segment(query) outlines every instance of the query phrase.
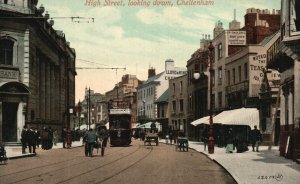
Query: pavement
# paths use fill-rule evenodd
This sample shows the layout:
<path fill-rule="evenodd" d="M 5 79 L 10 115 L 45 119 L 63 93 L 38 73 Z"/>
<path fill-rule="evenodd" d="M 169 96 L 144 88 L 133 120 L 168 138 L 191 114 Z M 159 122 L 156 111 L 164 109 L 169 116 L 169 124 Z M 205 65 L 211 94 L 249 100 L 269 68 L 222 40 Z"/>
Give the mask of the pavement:
<path fill-rule="evenodd" d="M 249 146 L 249 151 L 241 153 L 225 153 L 225 148 L 214 147 L 214 153 L 209 155 L 208 150 L 204 151 L 204 146 L 202 142 L 197 142 L 189 141 L 189 147 L 192 149 L 205 155 L 225 169 L 239 184 L 271 184 L 275 183 L 282 184 L 298 184 L 300 180 L 300 165 L 293 161 L 279 156 L 279 147 L 274 145 L 270 151 L 269 151 L 267 146 L 260 146 L 260 152 L 252 152 L 252 147 Z M 22 157 L 35 156 L 32 154 L 21 154 L 21 147 L 6 147 L 7 155 L 9 159 L 22 158 Z M 82 141 L 77 141 L 72 143 L 72 147 L 77 147 L 82 146 Z M 57 143 L 57 145 L 53 146 L 53 149 L 62 149 L 62 143 Z M 160 142 L 165 143 L 165 139 L 161 139 Z"/>
<path fill-rule="evenodd" d="M 239 184 L 257 184 L 255 183 L 264 184 L 300 184 L 300 165 L 293 161 L 280 156 L 279 155 L 279 147 L 274 145 L 269 152 L 268 146 L 259 146 L 259 152 L 252 152 L 252 148 L 253 147 L 249 146 L 249 151 L 241 153 L 226 153 L 225 148 L 221 148 L 216 146 L 215 145 L 213 154 L 209 154 L 206 148 L 205 152 L 203 142 L 197 142 L 189 141 L 189 148 L 193 149 L 198 152 L 202 153 L 225 169 Z M 164 138 L 159 141 L 165 143 Z"/>
<path fill-rule="evenodd" d="M 22 154 L 22 150 L 21 146 L 7 146 L 5 147 L 7 158 L 11 160 L 11 159 L 15 159 L 34 156 L 37 154 L 29 153 L 28 152 L 28 148 L 26 149 L 26 153 L 24 154 Z M 83 141 L 75 141 L 73 142 L 72 143 L 72 147 L 78 147 L 83 145 L 82 142 Z M 53 145 L 52 149 L 63 149 L 62 143 L 58 143 L 55 145 Z M 41 149 L 41 144 L 39 148 L 36 149 L 38 153 L 38 149 Z"/>

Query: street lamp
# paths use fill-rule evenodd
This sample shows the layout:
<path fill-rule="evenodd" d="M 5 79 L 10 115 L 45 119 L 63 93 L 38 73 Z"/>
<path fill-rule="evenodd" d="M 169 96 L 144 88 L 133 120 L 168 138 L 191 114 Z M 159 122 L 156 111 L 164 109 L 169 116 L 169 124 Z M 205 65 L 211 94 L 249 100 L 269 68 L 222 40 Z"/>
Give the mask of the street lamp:
<path fill-rule="evenodd" d="M 213 114 L 214 98 L 212 90 L 213 90 L 213 79 L 214 75 L 213 60 L 213 54 L 214 46 L 213 46 L 211 41 L 209 47 L 208 45 L 209 53 L 209 62 L 210 68 L 209 66 L 210 78 L 210 112 L 209 110 L 210 115 L 209 122 L 210 126 L 209 131 L 208 148 L 208 152 L 211 154 L 215 153 L 214 152 L 214 145 L 213 128 Z"/>
<path fill-rule="evenodd" d="M 213 127 L 213 116 L 214 102 L 214 98 L 212 90 L 213 90 L 213 80 L 214 76 L 213 59 L 213 53 L 214 47 L 212 44 L 212 42 L 211 41 L 209 47 L 208 45 L 209 53 L 207 65 L 208 63 L 209 65 L 210 80 L 209 78 L 210 86 L 209 85 L 210 90 L 210 104 L 209 117 L 210 115 L 209 122 L 209 131 L 208 148 L 208 152 L 211 154 L 215 153 L 214 152 L 214 146 Z M 199 66 L 196 67 L 195 72 L 193 75 L 194 79 L 198 80 L 199 79 L 201 75 L 200 76 Z M 203 73 L 206 74 L 206 72 Z"/>

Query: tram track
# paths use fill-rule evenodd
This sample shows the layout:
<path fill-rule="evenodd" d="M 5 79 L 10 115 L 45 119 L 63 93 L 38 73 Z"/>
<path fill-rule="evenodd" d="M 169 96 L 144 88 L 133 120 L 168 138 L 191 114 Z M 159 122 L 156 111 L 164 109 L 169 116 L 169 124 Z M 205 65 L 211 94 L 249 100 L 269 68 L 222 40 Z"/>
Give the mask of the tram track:
<path fill-rule="evenodd" d="M 24 182 L 27 180 L 34 178 L 39 177 L 39 178 L 44 175 L 48 175 L 53 176 L 53 174 L 52 173 L 65 170 L 66 169 L 71 168 L 78 165 L 83 164 L 87 164 L 89 162 L 95 162 L 100 157 L 92 157 L 91 160 L 86 160 L 76 163 L 77 164 L 68 165 L 64 167 L 58 169 L 54 169 L 44 172 L 33 175 L 29 177 L 23 178 L 19 180 L 8 183 L 8 184 Z M 129 156 L 140 149 L 141 148 L 138 148 L 134 151 L 129 153 L 122 157 L 118 159 L 117 160 L 119 160 L 125 157 Z M 103 167 L 112 163 L 116 161 L 116 160 L 113 160 L 113 161 L 107 164 L 100 166 L 99 168 Z M 114 152 L 114 154 L 118 152 L 123 149 L 126 149 L 124 148 L 123 148 L 119 150 Z M 113 154 L 111 152 L 111 154 L 107 154 L 106 156 L 111 155 Z"/>
<path fill-rule="evenodd" d="M 28 172 L 28 173 L 32 172 L 37 169 L 41 169 L 49 167 L 58 167 L 61 165 L 66 165 L 64 164 L 71 162 L 69 161 L 77 160 L 78 158 L 77 156 L 74 158 L 62 161 L 60 161 L 53 163 L 48 164 L 36 167 L 24 170 L 19 171 L 6 174 L 0 176 L 0 181 L 1 179 L 1 178 L 13 175 L 24 173 Z M 15 181 L 8 184 L 14 183 L 17 183 L 21 181 L 24 181 L 31 178 L 52 172 L 62 170 L 67 168 L 70 167 L 82 164 L 86 164 L 88 162 L 93 162 L 98 157 L 94 157 L 87 161 L 86 160 L 78 162 L 74 164 L 68 165 L 65 167 L 64 167 L 57 169 L 53 169 L 44 173 L 41 173 L 30 177 L 24 178 L 21 180 Z M 122 147 L 122 148 L 110 153 L 106 154 L 106 156 L 112 155 L 116 154 L 126 148 Z"/>
<path fill-rule="evenodd" d="M 90 169 L 85 172 L 81 173 L 65 180 L 57 182 L 56 184 L 58 184 L 65 183 L 74 179 L 75 178 L 77 178 L 87 174 L 91 174 L 89 173 L 94 172 L 97 170 L 102 169 L 102 168 L 113 164 L 132 155 L 141 149 L 142 146 L 139 146 L 136 150 L 131 153 L 117 159 L 100 166 L 95 168 Z M 114 174 L 113 176 L 108 178 L 108 179 L 104 179 L 107 180 L 119 174 L 118 172 L 118 174 Z M 152 147 L 151 149 L 150 153 L 152 151 Z"/>
<path fill-rule="evenodd" d="M 111 179 L 116 176 L 118 176 L 118 175 L 132 167 L 141 161 L 145 159 L 152 153 L 153 149 L 153 147 L 151 147 L 150 151 L 143 157 L 139 159 L 132 164 L 116 173 L 110 176 L 105 178 L 102 180 L 95 183 L 96 184 L 100 184 L 105 182 Z"/>

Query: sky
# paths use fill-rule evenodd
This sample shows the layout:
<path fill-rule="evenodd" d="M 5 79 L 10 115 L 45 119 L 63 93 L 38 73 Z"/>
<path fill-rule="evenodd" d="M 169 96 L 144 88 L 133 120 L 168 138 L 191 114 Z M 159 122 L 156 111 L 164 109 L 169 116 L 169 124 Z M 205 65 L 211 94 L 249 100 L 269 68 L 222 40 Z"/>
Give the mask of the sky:
<path fill-rule="evenodd" d="M 99 67 L 108 68 L 112 67 L 127 68 L 118 70 L 102 69 L 95 70 L 77 69 L 75 96 L 76 96 L 76 103 L 84 98 L 84 92 L 86 87 L 103 94 L 113 88 L 123 75 L 128 74 L 136 75 L 139 80 L 146 80 L 149 67 L 155 68 L 157 73 L 163 72 L 166 59 L 174 59 L 176 67 L 185 67 L 192 54 L 200 47 L 200 40 L 203 34 L 208 34 L 212 35 L 215 24 L 219 19 L 223 24 L 225 29 L 228 29 L 229 22 L 233 20 L 234 16 L 234 9 L 236 9 L 236 20 L 241 22 L 241 26 L 244 27 L 244 17 L 247 8 L 269 9 L 272 13 L 272 9 L 280 10 L 280 0 L 210 0 L 214 5 L 177 5 L 177 0 L 122 0 L 122 6 L 104 6 L 104 2 L 118 2 L 121 0 L 39 0 L 38 8 L 42 3 L 48 13 L 55 20 L 54 29 L 61 30 L 65 33 L 66 40 L 70 42 L 70 46 L 76 50 L 76 67 Z M 128 6 L 129 1 L 133 2 L 150 1 L 150 6 Z M 173 6 L 154 6 L 153 1 L 168 1 L 173 3 Z M 84 17 L 88 19 L 80 19 L 80 23 L 75 22 L 75 19 L 67 18 L 62 19 L 58 17 L 75 17 L 77 16 Z M 101 5 L 93 6 L 86 6 L 87 1 L 99 2 Z M 94 23 L 90 18 L 94 18 Z"/>

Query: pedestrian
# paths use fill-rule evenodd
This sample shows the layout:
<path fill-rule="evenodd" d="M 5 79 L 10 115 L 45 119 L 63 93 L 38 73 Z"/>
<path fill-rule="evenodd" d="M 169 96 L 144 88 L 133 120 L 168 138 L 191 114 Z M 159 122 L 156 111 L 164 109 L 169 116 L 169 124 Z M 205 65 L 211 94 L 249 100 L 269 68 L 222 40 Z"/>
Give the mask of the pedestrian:
<path fill-rule="evenodd" d="M 259 152 L 259 146 L 262 141 L 262 137 L 260 131 L 258 130 L 256 125 L 255 125 L 253 130 L 251 130 L 250 137 L 250 138 L 252 145 L 252 150 L 254 153 L 255 149 L 253 148 L 256 148 L 256 152 Z"/>
<path fill-rule="evenodd" d="M 38 128 L 35 128 L 34 133 L 36 142 L 36 146 L 39 147 L 40 143 L 40 138 L 41 140 L 40 133 L 37 129 Z"/>
<path fill-rule="evenodd" d="M 234 140 L 233 135 L 232 128 L 230 128 L 226 136 L 226 153 L 233 153 L 233 144 Z"/>
<path fill-rule="evenodd" d="M 61 136 L 63 147 L 64 148 L 66 148 L 66 145 L 67 133 L 65 126 L 62 130 Z"/>
<path fill-rule="evenodd" d="M 67 128 L 66 135 L 67 133 L 67 137 L 66 141 L 67 145 L 67 149 L 70 149 L 72 144 L 72 141 L 71 132 L 70 128 Z"/>
<path fill-rule="evenodd" d="M 49 125 L 48 130 L 48 149 L 52 149 L 53 145 L 53 131 L 51 127 Z"/>
<path fill-rule="evenodd" d="M 150 126 L 151 128 L 151 133 L 156 133 L 156 126 L 154 122 L 152 122 Z"/>
<path fill-rule="evenodd" d="M 206 149 L 208 141 L 208 136 L 209 138 L 208 133 L 208 129 L 205 127 L 202 133 L 202 138 L 204 146 L 204 151 L 206 151 Z"/>
<path fill-rule="evenodd" d="M 49 149 L 48 146 L 49 133 L 46 127 L 43 128 L 45 129 L 43 129 L 41 138 L 42 144 L 42 149 L 47 150 Z"/>
<path fill-rule="evenodd" d="M 56 147 L 58 140 L 58 135 L 57 130 L 54 130 L 53 135 L 53 143 Z"/>
<path fill-rule="evenodd" d="M 86 144 L 86 145 L 85 149 L 88 151 L 85 151 L 86 155 L 87 156 L 88 156 L 92 157 L 93 155 L 93 151 L 94 145 L 97 140 L 97 136 L 95 132 L 94 132 L 92 128 L 90 128 L 89 131 L 88 130 L 84 136 L 84 140 Z"/>
<path fill-rule="evenodd" d="M 101 141 L 102 139 L 102 146 L 106 147 L 107 146 L 108 136 L 109 138 L 109 133 L 106 127 L 107 126 L 103 126 L 100 131 L 99 133 L 99 137 Z"/>
<path fill-rule="evenodd" d="M 29 153 L 34 153 L 35 155 L 36 151 L 36 136 L 34 131 L 31 127 L 28 131 L 28 141 Z"/>
<path fill-rule="evenodd" d="M 22 154 L 26 154 L 26 150 L 28 142 L 28 132 L 27 125 L 24 125 L 23 130 L 22 128 L 21 136 L 22 150 Z"/>
<path fill-rule="evenodd" d="M 169 136 L 169 141 L 170 139 L 169 143 L 170 141 L 170 145 L 172 145 L 172 141 L 174 137 L 173 134 L 174 136 L 173 131 L 170 127 Z"/>

